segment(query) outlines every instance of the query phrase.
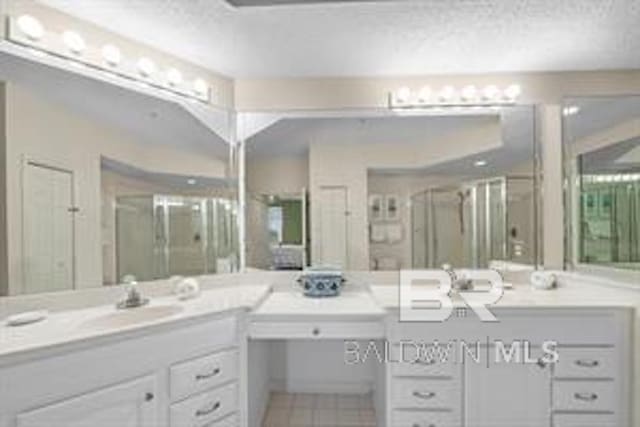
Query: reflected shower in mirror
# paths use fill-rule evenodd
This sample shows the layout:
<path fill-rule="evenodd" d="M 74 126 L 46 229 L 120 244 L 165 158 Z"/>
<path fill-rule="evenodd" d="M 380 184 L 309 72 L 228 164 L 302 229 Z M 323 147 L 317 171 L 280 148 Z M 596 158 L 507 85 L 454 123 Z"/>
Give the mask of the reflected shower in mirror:
<path fill-rule="evenodd" d="M 565 163 L 565 174 L 568 179 L 567 209 L 571 243 L 568 260 L 574 266 L 589 264 L 631 270 L 640 270 L 640 96 L 624 96 L 620 97 L 607 97 L 566 99 L 563 108 Z"/>
<path fill-rule="evenodd" d="M 394 270 L 416 268 L 438 268 L 442 266 L 486 268 L 500 261 L 503 268 L 509 264 L 516 268 L 534 269 L 538 259 L 538 228 L 536 222 L 535 138 L 533 108 L 529 106 L 511 106 L 499 108 L 448 110 L 436 112 L 393 112 L 387 111 L 351 112 L 343 116 L 291 117 L 270 121 L 268 126 L 247 139 L 247 189 L 250 196 L 248 203 L 247 261 L 251 268 L 277 268 L 270 260 L 267 235 L 267 216 L 258 206 L 268 206 L 264 195 L 297 194 L 307 189 L 309 214 L 305 252 L 308 256 L 307 265 L 335 266 L 352 270 Z"/>
<path fill-rule="evenodd" d="M 233 188 L 226 179 L 149 172 L 110 159 L 102 158 L 102 186 L 103 274 L 105 284 L 123 283 L 125 277 L 141 281 L 155 280 L 173 276 L 187 276 L 233 272 L 237 267 L 237 204 L 234 198 Z"/>
<path fill-rule="evenodd" d="M 0 296 L 83 289 L 122 283 L 124 279 L 142 281 L 167 278 L 174 275 L 197 275 L 233 271 L 238 265 L 236 220 L 237 180 L 229 143 L 231 113 L 203 106 L 168 100 L 14 57 L 4 55 L 0 78 L 0 110 L 5 111 L 2 145 L 2 203 L 6 208 L 6 216 L 0 227 Z"/>

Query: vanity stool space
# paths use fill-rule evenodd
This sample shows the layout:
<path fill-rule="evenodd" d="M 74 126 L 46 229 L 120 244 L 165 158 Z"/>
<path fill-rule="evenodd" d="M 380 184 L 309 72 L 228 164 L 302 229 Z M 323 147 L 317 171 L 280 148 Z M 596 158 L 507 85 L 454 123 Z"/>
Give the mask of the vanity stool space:
<path fill-rule="evenodd" d="M 242 359 L 247 346 L 242 345 L 244 313 L 236 312 L 222 316 L 191 319 L 91 339 L 25 353 L 12 355 L 10 359 L 0 359 L 0 386 L 4 397 L 0 404 L 0 427 L 82 427 L 86 426 L 99 427 L 128 426 L 137 427 L 235 427 L 243 425 L 243 408 L 246 403 Z"/>

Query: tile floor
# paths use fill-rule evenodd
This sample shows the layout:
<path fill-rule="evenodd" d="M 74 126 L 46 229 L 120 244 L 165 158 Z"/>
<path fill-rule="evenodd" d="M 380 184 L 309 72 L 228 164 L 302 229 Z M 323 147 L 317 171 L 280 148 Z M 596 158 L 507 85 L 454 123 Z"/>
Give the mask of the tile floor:
<path fill-rule="evenodd" d="M 375 414 L 371 395 L 302 394 L 272 393 L 266 415 L 262 427 L 372 427 L 376 426 Z"/>

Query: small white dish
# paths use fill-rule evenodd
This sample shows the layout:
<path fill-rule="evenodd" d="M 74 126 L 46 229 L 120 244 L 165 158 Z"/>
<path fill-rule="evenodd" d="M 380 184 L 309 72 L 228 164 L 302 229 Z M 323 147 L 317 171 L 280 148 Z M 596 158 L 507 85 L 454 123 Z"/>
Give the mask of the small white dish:
<path fill-rule="evenodd" d="M 33 311 L 21 313 L 10 316 L 6 319 L 6 325 L 11 327 L 20 326 L 36 323 L 45 320 L 48 316 L 48 311 L 44 310 L 40 311 Z"/>

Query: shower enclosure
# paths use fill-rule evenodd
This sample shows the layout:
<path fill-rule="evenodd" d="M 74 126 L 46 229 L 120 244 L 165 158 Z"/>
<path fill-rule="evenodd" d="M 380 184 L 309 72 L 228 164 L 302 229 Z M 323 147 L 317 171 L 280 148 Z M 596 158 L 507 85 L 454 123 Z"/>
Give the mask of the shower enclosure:
<path fill-rule="evenodd" d="M 508 176 L 468 182 L 453 186 L 433 188 L 414 195 L 411 200 L 412 211 L 412 246 L 413 268 L 438 268 L 448 263 L 454 267 L 486 268 L 492 260 L 507 260 L 520 263 L 533 264 L 535 256 L 534 188 L 532 177 Z"/>
<path fill-rule="evenodd" d="M 614 266 L 621 268 L 640 269 L 640 174 L 601 174 L 599 175 L 582 175 L 581 180 L 581 187 L 580 196 L 581 200 L 580 219 L 581 229 L 579 242 L 581 259 L 581 263 L 595 263 Z"/>
<path fill-rule="evenodd" d="M 120 280 L 127 275 L 132 275 L 139 281 L 153 280 L 178 275 L 187 276 L 231 272 L 237 268 L 238 253 L 237 230 L 237 203 L 228 199 L 162 195 L 146 195 L 144 196 L 121 196 L 116 198 L 116 260 L 117 276 Z"/>

